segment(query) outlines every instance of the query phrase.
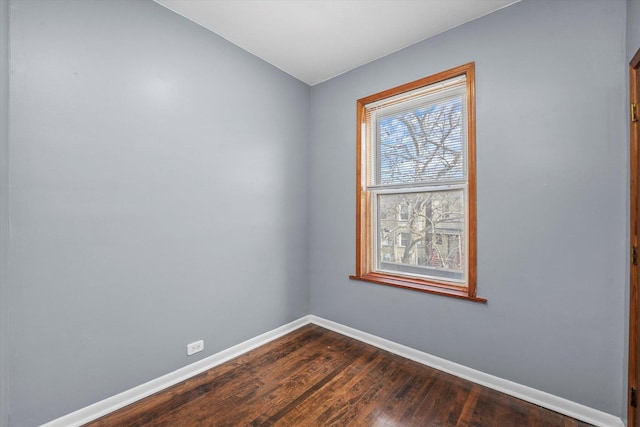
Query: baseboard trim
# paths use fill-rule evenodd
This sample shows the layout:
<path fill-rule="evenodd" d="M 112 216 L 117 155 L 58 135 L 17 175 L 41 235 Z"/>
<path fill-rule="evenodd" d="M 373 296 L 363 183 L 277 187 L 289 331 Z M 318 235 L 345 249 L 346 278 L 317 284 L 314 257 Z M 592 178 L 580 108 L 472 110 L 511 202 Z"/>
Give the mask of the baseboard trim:
<path fill-rule="evenodd" d="M 314 315 L 307 315 L 289 323 L 155 379 L 51 421 L 40 427 L 78 427 L 192 377 L 295 330 L 304 325 L 312 323 L 325 328 L 434 368 L 571 417 L 601 427 L 624 427 L 623 421 L 618 417 L 539 390 L 535 389 L 482 372 L 394 342 Z"/>
<path fill-rule="evenodd" d="M 314 315 L 310 315 L 310 322 L 325 328 L 388 351 L 395 354 L 473 382 L 540 406 L 585 422 L 601 427 L 625 427 L 621 418 L 551 394 L 507 380 L 473 369 L 388 340 Z"/>
<path fill-rule="evenodd" d="M 310 323 L 310 316 L 306 316 L 236 345 L 145 383 L 56 419 L 42 425 L 41 427 L 78 427 L 101 417 L 185 380 L 243 354 Z"/>

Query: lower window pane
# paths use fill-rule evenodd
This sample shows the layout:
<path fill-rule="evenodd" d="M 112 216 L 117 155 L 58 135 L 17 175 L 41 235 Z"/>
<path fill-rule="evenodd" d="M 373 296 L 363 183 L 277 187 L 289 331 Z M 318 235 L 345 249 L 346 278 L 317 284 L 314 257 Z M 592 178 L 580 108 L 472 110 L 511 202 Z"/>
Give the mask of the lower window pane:
<path fill-rule="evenodd" d="M 401 275 L 415 276 L 460 282 L 465 280 L 465 221 L 464 194 L 462 190 L 388 194 L 377 194 L 377 270 Z"/>

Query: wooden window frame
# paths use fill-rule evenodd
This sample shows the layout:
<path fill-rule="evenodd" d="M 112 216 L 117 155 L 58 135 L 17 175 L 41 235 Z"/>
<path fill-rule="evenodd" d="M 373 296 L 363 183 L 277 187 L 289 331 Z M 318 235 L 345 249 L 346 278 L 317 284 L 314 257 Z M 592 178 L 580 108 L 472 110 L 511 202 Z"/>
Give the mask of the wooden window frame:
<path fill-rule="evenodd" d="M 356 273 L 350 279 L 414 290 L 484 303 L 488 301 L 476 295 L 476 169 L 475 146 L 475 66 L 472 62 L 415 81 L 362 98 L 357 101 L 356 157 Z M 468 261 L 467 286 L 461 286 L 444 281 L 409 277 L 375 271 L 373 267 L 372 250 L 372 220 L 371 193 L 367 189 L 365 136 L 363 131 L 365 120 L 365 109 L 368 104 L 463 75 L 466 77 L 467 138 L 467 168 L 468 240 L 467 245 Z"/>

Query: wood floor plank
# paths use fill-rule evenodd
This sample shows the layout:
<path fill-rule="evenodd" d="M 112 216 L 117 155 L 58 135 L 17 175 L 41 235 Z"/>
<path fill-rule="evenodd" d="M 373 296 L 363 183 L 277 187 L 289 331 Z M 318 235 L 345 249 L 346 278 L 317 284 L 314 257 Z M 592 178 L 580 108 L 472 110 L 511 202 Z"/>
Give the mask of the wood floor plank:
<path fill-rule="evenodd" d="M 480 387 L 474 384 L 471 389 L 462 409 L 459 417 L 456 423 L 456 427 L 467 427 L 471 421 L 475 408 L 480 391 Z"/>
<path fill-rule="evenodd" d="M 334 353 L 325 351 L 326 341 L 324 335 L 293 352 L 286 348 L 279 347 L 266 354 L 260 356 L 259 363 L 262 369 L 252 369 L 238 381 L 210 390 L 207 394 L 200 397 L 200 401 L 189 402 L 179 409 L 183 412 L 199 412 L 201 407 L 217 407 L 215 418 L 228 425 L 238 425 L 249 420 L 254 424 L 259 423 L 258 418 L 278 409 L 278 407 L 287 404 L 298 394 L 303 394 L 306 387 L 312 387 L 317 381 L 321 381 L 333 370 L 342 363 L 337 356 L 353 343 L 348 340 L 329 340 L 335 349 Z M 229 394 L 228 390 L 237 390 Z M 286 352 L 287 357 L 280 357 Z M 268 358 L 268 363 L 263 362 Z"/>
<path fill-rule="evenodd" d="M 298 425 L 306 420 L 312 419 L 322 422 L 321 419 L 327 419 L 327 413 L 332 407 L 336 408 L 336 403 L 341 401 L 341 397 L 345 390 L 351 390 L 352 385 L 358 380 L 363 373 L 371 364 L 375 362 L 380 351 L 372 347 L 368 348 L 359 343 L 351 354 L 345 354 L 346 362 L 341 371 L 336 373 L 330 380 L 317 389 L 314 395 L 292 408 L 278 419 L 273 421 L 280 425 Z"/>
<path fill-rule="evenodd" d="M 530 426 L 587 427 L 587 424 L 420 364 L 315 325 L 308 325 L 210 370 L 86 425 L 90 427 L 135 426 L 169 427 L 230 426 L 396 426 L 521 427 Z"/>
<path fill-rule="evenodd" d="M 410 384 L 412 377 L 409 372 L 409 369 L 413 363 L 412 361 L 393 355 L 394 365 L 391 367 L 392 371 L 384 383 L 385 386 L 378 391 L 374 397 L 368 401 L 366 406 L 362 406 L 359 412 L 352 420 L 354 425 L 370 425 L 383 424 L 382 421 L 387 422 L 396 421 L 403 413 L 398 411 L 402 406 L 398 404 L 397 396 Z"/>

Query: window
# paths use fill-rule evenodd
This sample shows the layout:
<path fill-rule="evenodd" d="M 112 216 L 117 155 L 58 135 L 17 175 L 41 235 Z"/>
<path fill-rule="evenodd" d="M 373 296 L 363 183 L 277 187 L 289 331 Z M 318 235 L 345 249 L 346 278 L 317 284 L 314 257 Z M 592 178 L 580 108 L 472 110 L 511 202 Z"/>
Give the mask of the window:
<path fill-rule="evenodd" d="M 399 234 L 399 239 L 398 246 L 401 247 L 405 248 L 409 245 L 411 241 L 411 237 L 409 233 L 404 232 Z"/>
<path fill-rule="evenodd" d="M 407 221 L 409 218 L 409 205 L 407 204 L 401 204 L 399 207 L 399 219 L 403 221 Z"/>
<path fill-rule="evenodd" d="M 476 297 L 475 212 L 475 153 L 474 64 L 471 63 L 358 100 L 357 167 L 357 213 L 356 274 L 350 278 L 485 302 L 483 298 Z M 390 248 L 388 236 L 391 231 L 399 237 Z"/>

